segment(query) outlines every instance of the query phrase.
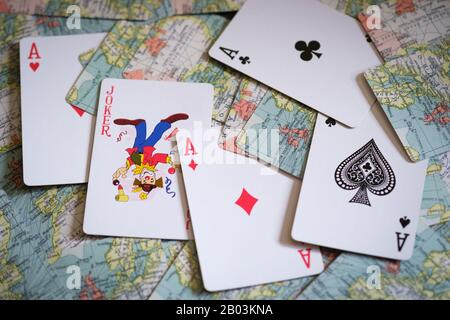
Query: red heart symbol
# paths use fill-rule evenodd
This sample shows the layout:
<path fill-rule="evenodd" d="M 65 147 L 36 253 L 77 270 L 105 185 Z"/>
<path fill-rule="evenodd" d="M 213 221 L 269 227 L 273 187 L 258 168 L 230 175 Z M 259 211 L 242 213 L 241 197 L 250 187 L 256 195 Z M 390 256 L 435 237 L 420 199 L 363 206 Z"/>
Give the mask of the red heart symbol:
<path fill-rule="evenodd" d="M 31 62 L 29 65 L 31 69 L 35 72 L 39 67 L 40 66 L 39 62 Z"/>

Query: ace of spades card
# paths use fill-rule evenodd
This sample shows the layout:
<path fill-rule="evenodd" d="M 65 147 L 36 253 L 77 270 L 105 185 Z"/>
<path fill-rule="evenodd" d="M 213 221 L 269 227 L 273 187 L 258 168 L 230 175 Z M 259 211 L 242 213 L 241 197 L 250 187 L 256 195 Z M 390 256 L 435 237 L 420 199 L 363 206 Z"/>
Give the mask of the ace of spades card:
<path fill-rule="evenodd" d="M 410 162 L 395 135 L 379 105 L 375 104 L 372 110 L 362 126 L 353 130 L 319 113 L 309 155 L 292 232 L 292 236 L 295 240 L 348 251 L 400 260 L 409 259 L 412 254 L 415 239 L 426 172 L 427 161 L 415 163 Z"/>
<path fill-rule="evenodd" d="M 104 79 L 102 83 L 99 98 L 99 105 L 94 138 L 83 228 L 86 234 L 170 239 L 191 239 L 192 235 L 179 163 L 175 137 L 179 130 L 200 130 L 211 126 L 211 107 L 213 100 L 213 88 L 210 84 L 112 79 Z"/>

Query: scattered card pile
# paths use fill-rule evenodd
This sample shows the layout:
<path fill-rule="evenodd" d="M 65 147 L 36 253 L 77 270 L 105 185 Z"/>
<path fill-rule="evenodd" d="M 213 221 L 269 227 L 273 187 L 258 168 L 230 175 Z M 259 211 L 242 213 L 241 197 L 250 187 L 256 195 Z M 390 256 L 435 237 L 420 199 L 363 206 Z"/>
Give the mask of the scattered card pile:
<path fill-rule="evenodd" d="M 318 1 L 304 0 L 247 0 L 231 21 L 219 15 L 178 16 L 144 22 L 117 21 L 108 33 L 26 37 L 20 40 L 20 86 L 23 168 L 23 180 L 27 186 L 48 186 L 88 183 L 82 231 L 89 235 L 174 240 L 194 239 L 204 288 L 209 291 L 221 291 L 301 278 L 321 273 L 327 264 L 322 255 L 328 248 L 397 260 L 408 260 L 414 253 L 416 234 L 420 234 L 423 224 L 433 225 L 448 220 L 448 203 L 423 212 L 429 176 L 439 157 L 447 156 L 446 165 L 450 168 L 450 107 L 449 54 L 450 6 L 448 1 L 412 1 L 411 7 L 394 7 L 389 3 L 380 4 L 382 15 L 379 28 L 371 29 L 367 23 L 372 17 L 360 13 L 358 21 Z M 418 17 L 441 16 L 432 37 L 394 33 L 399 24 L 406 25 Z M 164 7 L 183 14 L 181 2 L 174 1 Z M 142 16 L 124 18 L 135 20 L 149 20 L 143 8 Z M 439 189 L 448 192 L 448 184 Z"/>

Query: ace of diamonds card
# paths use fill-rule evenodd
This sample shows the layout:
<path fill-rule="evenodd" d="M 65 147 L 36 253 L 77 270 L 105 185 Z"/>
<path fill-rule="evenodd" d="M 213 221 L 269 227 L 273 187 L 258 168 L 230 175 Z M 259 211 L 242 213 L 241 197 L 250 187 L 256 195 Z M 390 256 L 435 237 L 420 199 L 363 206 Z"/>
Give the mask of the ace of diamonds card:
<path fill-rule="evenodd" d="M 300 184 L 298 179 L 275 171 L 251 159 L 225 151 L 218 146 L 219 130 L 211 129 L 208 136 L 212 142 L 204 144 L 198 136 L 194 137 L 182 131 L 177 135 L 177 141 L 183 173 L 183 177 L 195 236 L 195 241 L 204 285 L 207 291 L 218 291 L 309 276 L 320 273 L 324 268 L 320 252 L 317 247 L 293 241 L 289 234 L 295 210 Z"/>

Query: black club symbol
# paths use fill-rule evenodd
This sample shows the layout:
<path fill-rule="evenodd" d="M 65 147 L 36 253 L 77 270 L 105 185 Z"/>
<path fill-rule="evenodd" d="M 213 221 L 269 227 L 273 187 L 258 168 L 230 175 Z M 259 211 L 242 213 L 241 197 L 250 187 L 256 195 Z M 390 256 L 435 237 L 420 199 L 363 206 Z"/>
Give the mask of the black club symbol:
<path fill-rule="evenodd" d="M 318 58 L 322 57 L 322 53 L 315 52 L 321 48 L 320 44 L 318 41 L 312 40 L 314 41 L 310 41 L 307 45 L 305 41 L 300 41 L 296 42 L 295 47 L 295 49 L 301 52 L 301 56 L 300 54 L 301 59 L 305 61 L 309 61 L 313 58 L 313 54 Z"/>
<path fill-rule="evenodd" d="M 242 57 L 244 56 L 240 56 L 239 59 L 241 62 L 241 63 L 245 65 L 246 64 L 250 64 L 251 62 L 249 57 L 248 56 Z"/>
<path fill-rule="evenodd" d="M 371 163 L 367 163 L 365 164 L 364 164 L 362 168 L 364 169 L 366 173 L 372 169 L 371 165 L 369 164 Z"/>

